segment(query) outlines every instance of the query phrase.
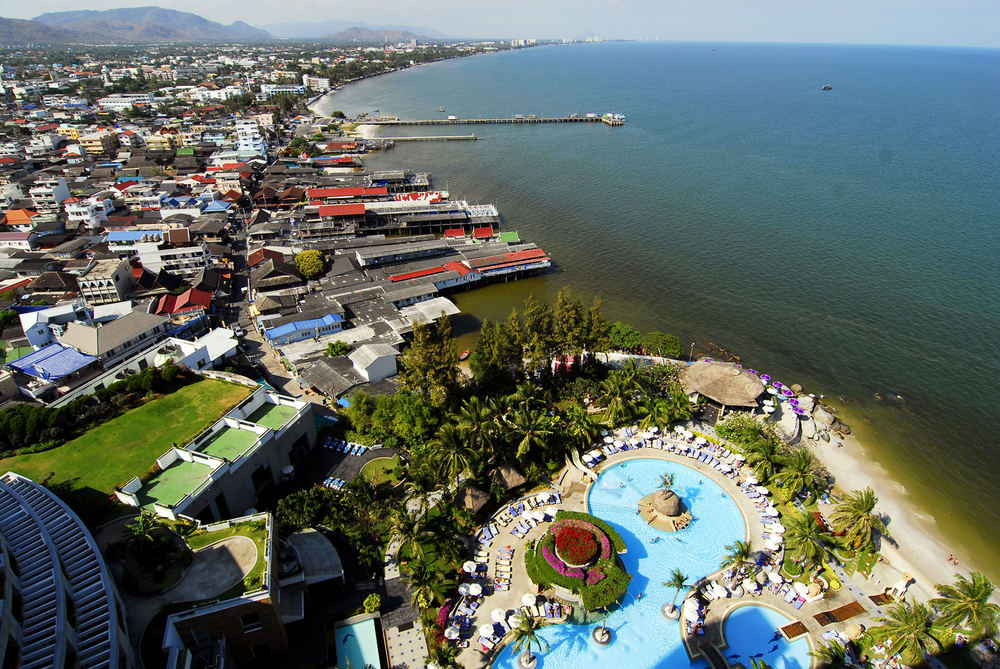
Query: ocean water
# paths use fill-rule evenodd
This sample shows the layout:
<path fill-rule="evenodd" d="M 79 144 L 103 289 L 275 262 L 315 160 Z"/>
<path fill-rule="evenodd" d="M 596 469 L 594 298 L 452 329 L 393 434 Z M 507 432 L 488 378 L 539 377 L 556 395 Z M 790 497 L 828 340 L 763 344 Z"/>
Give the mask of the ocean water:
<path fill-rule="evenodd" d="M 442 62 L 359 82 L 325 99 L 326 108 L 420 118 L 621 112 L 629 118 L 624 128 L 587 124 L 394 128 L 381 135 L 475 133 L 482 141 L 402 144 L 367 161 L 373 166 L 429 170 L 455 196 L 499 205 L 506 226 L 549 251 L 561 270 L 546 276 L 465 293 L 455 299 L 466 314 L 458 323 L 470 333 L 482 317 L 501 318 L 530 293 L 548 299 L 567 284 L 586 299 L 599 294 L 609 317 L 627 319 L 641 329 L 674 332 L 697 351 L 716 343 L 740 354 L 748 364 L 830 398 L 869 445 L 868 454 L 890 473 L 954 547 L 965 549 L 1000 581 L 1000 505 L 996 501 L 998 425 L 1000 282 L 1000 50 L 860 46 L 679 43 L 607 43 L 545 47 Z"/>

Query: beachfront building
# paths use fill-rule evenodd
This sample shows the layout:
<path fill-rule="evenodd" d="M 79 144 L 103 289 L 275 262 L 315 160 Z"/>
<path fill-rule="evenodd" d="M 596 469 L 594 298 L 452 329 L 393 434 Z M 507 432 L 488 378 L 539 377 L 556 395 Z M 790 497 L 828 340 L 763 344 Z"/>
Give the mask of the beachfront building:
<path fill-rule="evenodd" d="M 257 505 L 258 494 L 278 484 L 282 470 L 298 463 L 316 444 L 316 431 L 310 403 L 284 396 L 260 386 L 248 397 L 187 444 L 174 446 L 156 461 L 157 471 L 152 477 L 134 478 L 115 492 L 118 498 L 124 504 L 145 509 L 167 518 L 192 517 L 209 521 L 237 516 Z"/>
<path fill-rule="evenodd" d="M 59 669 L 65 667 L 102 667 L 110 669 L 126 669 L 135 666 L 126 628 L 124 609 L 106 565 L 92 536 L 83 523 L 69 507 L 47 488 L 15 473 L 6 473 L 0 480 L 0 603 L 10 603 L 0 606 L 0 667 Z"/>

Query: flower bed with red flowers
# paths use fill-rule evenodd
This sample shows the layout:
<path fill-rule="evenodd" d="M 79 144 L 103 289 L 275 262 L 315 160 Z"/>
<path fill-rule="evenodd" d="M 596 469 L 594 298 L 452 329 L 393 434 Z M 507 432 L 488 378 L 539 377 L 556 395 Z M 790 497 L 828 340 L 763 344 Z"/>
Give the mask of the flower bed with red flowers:
<path fill-rule="evenodd" d="M 565 526 L 559 530 L 555 537 L 555 546 L 557 554 L 563 561 L 572 566 L 582 566 L 590 564 L 598 555 L 601 546 L 593 533 L 583 528 L 572 526 Z"/>

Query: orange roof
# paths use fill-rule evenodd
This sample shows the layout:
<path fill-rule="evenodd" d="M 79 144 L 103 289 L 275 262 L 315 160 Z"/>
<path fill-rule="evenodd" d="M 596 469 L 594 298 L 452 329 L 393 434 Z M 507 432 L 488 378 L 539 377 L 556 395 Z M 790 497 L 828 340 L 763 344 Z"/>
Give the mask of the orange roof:
<path fill-rule="evenodd" d="M 318 212 L 320 217 L 333 216 L 335 217 L 340 216 L 361 215 L 365 215 L 365 205 L 361 203 L 357 204 L 321 205 Z"/>
<path fill-rule="evenodd" d="M 38 212 L 25 209 L 7 210 L 7 221 L 8 225 L 25 225 L 30 224 L 32 218 L 40 214 Z"/>

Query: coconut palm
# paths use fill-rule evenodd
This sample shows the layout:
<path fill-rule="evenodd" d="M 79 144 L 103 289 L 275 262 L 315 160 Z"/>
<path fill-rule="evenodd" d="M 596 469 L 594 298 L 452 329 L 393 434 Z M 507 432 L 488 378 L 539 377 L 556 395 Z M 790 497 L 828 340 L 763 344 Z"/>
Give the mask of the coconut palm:
<path fill-rule="evenodd" d="M 434 603 L 443 603 L 447 595 L 456 585 L 455 580 L 447 576 L 442 572 L 432 566 L 426 559 L 421 557 L 410 562 L 406 567 L 404 577 L 412 590 L 411 604 L 420 608 L 427 608 Z"/>
<path fill-rule="evenodd" d="M 751 658 L 751 665 L 752 669 L 772 669 L 771 665 L 768 664 L 765 660 L 758 658 Z"/>
<path fill-rule="evenodd" d="M 573 443 L 581 448 L 585 448 L 591 444 L 599 432 L 599 428 L 583 406 L 579 404 L 572 404 L 566 409 L 565 424 L 565 431 L 567 435 Z"/>
<path fill-rule="evenodd" d="M 753 550 L 750 542 L 738 540 L 724 547 L 727 552 L 723 558 L 720 567 L 724 569 L 731 566 L 738 568 L 753 562 Z"/>
<path fill-rule="evenodd" d="M 845 543 L 855 550 L 875 550 L 875 534 L 887 537 L 891 537 L 884 521 L 874 510 L 879 499 L 870 487 L 861 490 L 855 490 L 845 496 L 842 502 L 837 505 L 831 514 L 831 520 L 835 529 L 839 532 L 843 530 Z"/>
<path fill-rule="evenodd" d="M 670 491 L 675 480 L 675 475 L 669 472 L 661 474 L 658 478 L 658 488 L 665 493 Z"/>
<path fill-rule="evenodd" d="M 155 531 L 162 526 L 161 521 L 153 514 L 143 510 L 133 521 L 125 526 L 126 533 L 130 539 L 134 540 L 136 545 L 141 549 L 147 548 L 155 543 Z"/>
<path fill-rule="evenodd" d="M 671 424 L 675 419 L 671 402 L 666 399 L 649 397 L 640 405 L 639 410 L 641 417 L 639 424 L 641 429 L 647 430 L 654 425 L 662 429 Z"/>
<path fill-rule="evenodd" d="M 517 405 L 526 410 L 535 407 L 541 406 L 544 402 L 545 391 L 541 386 L 531 381 L 527 381 L 517 386 L 516 392 L 510 397 L 512 404 Z"/>
<path fill-rule="evenodd" d="M 633 398 L 636 391 L 634 382 L 630 382 L 620 373 L 614 372 L 605 379 L 602 385 L 602 393 L 597 401 L 605 408 L 604 420 L 611 425 L 618 425 L 629 419 L 632 415 L 634 403 Z"/>
<path fill-rule="evenodd" d="M 746 458 L 746 463 L 762 482 L 768 482 L 779 470 L 780 458 L 774 443 L 767 440 L 760 440 L 747 444 L 744 448 L 744 454 Z"/>
<path fill-rule="evenodd" d="M 516 457 L 521 458 L 534 448 L 544 448 L 553 433 L 553 426 L 549 416 L 543 410 L 519 408 L 515 410 L 508 423 L 510 428 L 509 438 L 517 444 Z"/>
<path fill-rule="evenodd" d="M 890 638 L 894 639 L 893 648 L 899 649 L 905 664 L 915 666 L 921 663 L 930 644 L 940 650 L 942 644 L 931 634 L 932 611 L 926 604 L 915 602 L 911 605 L 900 603 L 891 605 L 883 616 L 876 618 L 879 626 L 871 630 L 874 637 L 882 640 Z"/>
<path fill-rule="evenodd" d="M 1000 606 L 989 601 L 995 589 L 994 585 L 985 574 L 973 571 L 970 580 L 960 574 L 955 574 L 955 583 L 951 585 L 935 585 L 940 597 L 930 600 L 929 604 L 938 610 L 941 621 L 953 628 L 964 625 L 972 632 L 978 635 L 991 636 L 996 635 L 1000 618 Z"/>
<path fill-rule="evenodd" d="M 790 514 L 785 520 L 785 540 L 788 551 L 795 560 L 803 560 L 809 570 L 821 565 L 829 549 L 837 544 L 835 538 L 822 531 L 814 516 L 807 512 L 799 514 Z"/>
<path fill-rule="evenodd" d="M 473 445 L 481 445 L 484 440 L 486 430 L 491 422 L 491 413 L 486 403 L 477 396 L 472 396 L 463 402 L 457 416 L 457 424 L 460 430 Z"/>
<path fill-rule="evenodd" d="M 456 482 L 456 486 L 463 474 L 470 471 L 479 453 L 462 436 L 458 429 L 453 424 L 445 424 L 440 429 L 436 439 L 429 444 L 432 459 L 438 467 L 440 472 L 447 480 Z"/>
<path fill-rule="evenodd" d="M 786 498 L 790 500 L 803 491 L 811 495 L 815 495 L 824 488 L 825 478 L 817 471 L 815 457 L 812 452 L 802 448 L 796 448 L 780 459 L 780 469 L 782 480 L 782 485 Z"/>
<path fill-rule="evenodd" d="M 538 635 L 538 631 L 541 627 L 541 623 L 533 617 L 526 616 L 521 619 L 520 624 L 512 630 L 513 637 L 512 642 L 512 648 L 514 652 L 521 650 L 522 646 L 525 650 L 525 664 L 530 664 L 535 658 L 531 648 L 536 645 L 540 652 L 544 649 L 546 653 L 549 649 L 549 644 L 543 638 Z"/>
<path fill-rule="evenodd" d="M 426 554 L 420 542 L 429 536 L 423 521 L 408 514 L 405 510 L 396 508 L 392 511 L 387 519 L 391 535 L 400 543 L 400 550 L 405 551 L 412 557 L 422 557 Z"/>
<path fill-rule="evenodd" d="M 671 609 L 676 609 L 676 600 L 682 590 L 691 586 L 686 582 L 687 576 L 676 567 L 670 574 L 670 578 L 666 581 L 662 582 L 662 586 L 673 588 L 675 589 L 675 594 L 671 603 Z"/>
<path fill-rule="evenodd" d="M 838 640 L 835 639 L 809 654 L 817 659 L 817 669 L 841 669 L 847 666 L 847 660 L 846 647 Z"/>

